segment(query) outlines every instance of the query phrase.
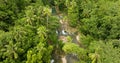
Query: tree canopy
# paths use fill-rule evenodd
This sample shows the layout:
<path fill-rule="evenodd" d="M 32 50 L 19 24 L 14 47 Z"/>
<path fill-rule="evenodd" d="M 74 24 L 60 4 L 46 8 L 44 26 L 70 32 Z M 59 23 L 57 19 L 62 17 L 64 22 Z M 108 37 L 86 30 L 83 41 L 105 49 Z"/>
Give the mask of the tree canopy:
<path fill-rule="evenodd" d="M 60 60 L 59 57 L 61 58 L 64 54 L 64 56 L 68 54 L 75 54 L 79 60 L 78 63 L 120 63 L 120 59 L 119 61 L 120 55 L 120 7 L 119 9 L 120 4 L 120 0 L 0 0 L 0 63 L 50 63 L 52 58 L 53 59 L 57 62 L 54 63 L 60 63 L 60 61 L 56 61 L 56 60 Z M 71 37 L 67 37 L 67 42 L 63 43 L 65 42 L 59 39 L 62 34 L 61 30 L 62 32 L 63 30 L 61 28 L 65 21 L 66 22 L 67 22 L 69 27 L 76 29 L 77 31 L 69 33 L 69 31 L 65 30 L 65 32 Z M 74 41 L 78 39 L 79 39 L 76 44 Z M 80 37 L 75 37 L 80 34 Z M 62 20 L 63 24 L 60 23 Z M 66 36 L 64 35 L 64 40 Z"/>

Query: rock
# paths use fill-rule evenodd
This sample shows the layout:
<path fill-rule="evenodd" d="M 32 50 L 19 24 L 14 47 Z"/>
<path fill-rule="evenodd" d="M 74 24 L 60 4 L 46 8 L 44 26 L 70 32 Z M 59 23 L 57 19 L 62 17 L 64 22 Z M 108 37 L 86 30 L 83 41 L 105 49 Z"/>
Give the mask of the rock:
<path fill-rule="evenodd" d="M 54 59 L 52 59 L 50 63 L 54 63 Z"/>
<path fill-rule="evenodd" d="M 60 59 L 62 59 L 62 63 L 67 63 L 67 61 L 65 57 L 65 56 Z"/>

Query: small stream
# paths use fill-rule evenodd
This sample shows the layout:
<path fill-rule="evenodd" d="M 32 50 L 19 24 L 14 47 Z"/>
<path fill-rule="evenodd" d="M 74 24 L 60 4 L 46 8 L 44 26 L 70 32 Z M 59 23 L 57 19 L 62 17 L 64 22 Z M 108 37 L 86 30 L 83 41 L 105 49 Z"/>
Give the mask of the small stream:
<path fill-rule="evenodd" d="M 61 41 L 66 42 L 64 39 L 68 36 L 70 36 L 72 38 L 72 42 L 78 45 L 78 40 L 76 39 L 76 35 L 72 32 L 68 33 L 67 30 L 65 30 L 66 27 L 64 26 L 68 26 L 64 24 L 64 22 L 61 23 L 60 21 L 61 26 L 60 27 L 57 31 L 56 29 L 56 32 L 58 36 L 59 37 L 63 37 L 63 40 Z M 60 57 L 60 55 L 55 56 L 59 58 L 54 59 L 56 60 L 51 60 L 51 63 L 75 63 L 79 61 L 79 60 L 76 55 L 77 54 L 68 54 L 66 55 L 62 56 L 64 57 Z M 63 21 L 61 17 L 58 18 L 60 19 L 58 20 Z M 61 38 L 57 38 L 60 40 L 61 40 Z"/>
<path fill-rule="evenodd" d="M 63 60 L 66 61 L 61 63 L 74 63 L 79 61 L 79 60 L 76 55 L 77 54 L 68 54 L 64 56 L 66 60 L 67 61 Z M 76 35 L 67 33 L 67 30 L 65 33 L 65 30 L 61 30 L 61 34 L 58 35 L 66 37 L 69 36 L 72 38 L 72 42 L 76 44 L 78 44 L 78 42 L 76 38 Z M 63 31 L 64 31 L 64 32 L 63 33 Z"/>

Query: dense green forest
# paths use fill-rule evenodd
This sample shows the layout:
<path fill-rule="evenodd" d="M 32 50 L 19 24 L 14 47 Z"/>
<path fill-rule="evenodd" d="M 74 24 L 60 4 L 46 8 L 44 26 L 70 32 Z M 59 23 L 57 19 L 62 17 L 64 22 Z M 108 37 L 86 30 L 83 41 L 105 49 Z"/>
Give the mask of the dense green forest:
<path fill-rule="evenodd" d="M 54 63 L 65 63 L 60 58 L 71 54 L 76 56 L 78 60 L 73 62 L 74 63 L 120 63 L 120 0 L 0 0 L 0 63 L 52 63 L 51 60 L 54 59 Z M 63 24 L 66 23 L 69 25 L 64 25 L 68 28 L 63 27 L 65 31 L 68 35 L 63 36 L 59 36 L 62 30 L 61 27 L 62 27 L 61 20 Z M 75 43 L 73 36 L 80 36 L 76 38 L 80 39 Z M 60 37 L 67 40 L 60 40 Z M 68 59 L 67 63 L 69 63 Z M 59 58 L 56 57 L 61 57 Z"/>

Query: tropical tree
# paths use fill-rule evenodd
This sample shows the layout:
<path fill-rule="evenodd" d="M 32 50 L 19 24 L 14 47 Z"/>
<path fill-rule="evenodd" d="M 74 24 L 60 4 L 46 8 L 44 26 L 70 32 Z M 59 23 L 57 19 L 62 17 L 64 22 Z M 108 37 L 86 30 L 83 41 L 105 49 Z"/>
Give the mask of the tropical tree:
<path fill-rule="evenodd" d="M 88 35 L 88 34 L 93 37 L 97 39 L 104 39 L 102 40 L 109 39 L 119 39 L 119 34 L 120 36 L 119 31 L 119 27 L 118 23 L 120 22 L 118 16 L 119 18 L 119 11 L 120 9 L 118 9 L 119 3 L 118 5 L 119 0 L 118 2 L 108 1 L 106 3 L 106 0 L 101 0 L 99 1 L 88 1 L 81 3 L 82 5 L 83 12 L 82 14 L 83 18 L 81 20 L 81 25 L 80 29 L 83 34 Z"/>

